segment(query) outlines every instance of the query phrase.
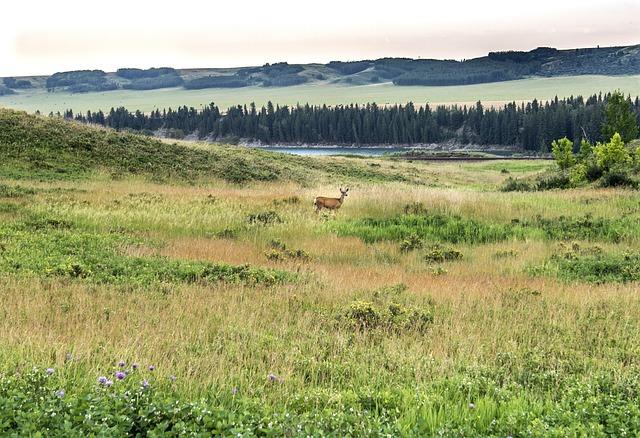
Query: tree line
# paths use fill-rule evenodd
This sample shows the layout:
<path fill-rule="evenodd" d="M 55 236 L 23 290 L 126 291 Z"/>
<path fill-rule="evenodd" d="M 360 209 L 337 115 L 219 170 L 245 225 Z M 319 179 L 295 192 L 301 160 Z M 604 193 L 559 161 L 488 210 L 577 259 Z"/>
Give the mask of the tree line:
<path fill-rule="evenodd" d="M 101 111 L 76 114 L 67 109 L 63 117 L 123 130 L 127 129 L 151 133 L 161 130 L 173 137 L 196 134 L 199 138 L 220 141 L 232 141 L 242 139 L 262 142 L 266 144 L 288 143 L 362 145 L 394 144 L 413 145 L 453 141 L 465 144 L 492 145 L 515 145 L 529 151 L 549 152 L 549 146 L 554 139 L 567 137 L 577 146 L 583 138 L 593 142 L 608 140 L 602 131 L 606 107 L 613 94 L 600 94 L 585 98 L 580 96 L 541 102 L 537 100 L 521 104 L 509 103 L 501 107 L 484 107 L 480 101 L 471 106 L 415 106 L 412 102 L 405 105 L 382 106 L 371 104 L 361 105 L 315 106 L 309 105 L 281 106 L 270 103 L 260 108 L 254 104 L 233 106 L 224 112 L 213 103 L 201 109 L 185 106 L 174 109 L 155 110 L 148 114 L 123 108 L 112 109 L 106 114 Z M 621 97 L 636 121 L 640 121 L 640 98 Z"/>

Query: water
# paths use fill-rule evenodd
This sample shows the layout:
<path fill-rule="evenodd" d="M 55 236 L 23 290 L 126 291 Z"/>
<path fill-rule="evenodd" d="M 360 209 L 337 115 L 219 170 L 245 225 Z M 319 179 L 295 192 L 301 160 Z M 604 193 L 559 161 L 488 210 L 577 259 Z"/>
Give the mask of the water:
<path fill-rule="evenodd" d="M 255 148 L 274 152 L 279 152 L 297 155 L 310 156 L 350 155 L 367 156 L 372 157 L 386 154 L 406 152 L 411 150 L 414 148 L 406 147 L 362 147 L 358 148 L 352 147 L 281 147 L 276 146 L 272 147 L 257 147 Z"/>
<path fill-rule="evenodd" d="M 406 147 L 338 147 L 334 146 L 320 147 L 292 147 L 270 146 L 262 146 L 254 148 L 275 152 L 279 152 L 297 155 L 308 156 L 354 155 L 372 157 L 381 156 L 387 154 L 391 154 L 408 152 L 420 148 Z M 486 150 L 482 152 L 503 156 L 508 156 L 513 153 L 509 151 L 500 151 Z"/>

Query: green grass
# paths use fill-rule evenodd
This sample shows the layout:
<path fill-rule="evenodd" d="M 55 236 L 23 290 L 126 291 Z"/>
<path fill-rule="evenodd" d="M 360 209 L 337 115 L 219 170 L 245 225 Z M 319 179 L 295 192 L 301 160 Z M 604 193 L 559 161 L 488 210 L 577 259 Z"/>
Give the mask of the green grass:
<path fill-rule="evenodd" d="M 46 180 L 86 178 L 100 172 L 108 172 L 114 176 L 136 174 L 158 181 L 171 179 L 192 182 L 199 180 L 216 178 L 235 183 L 284 180 L 307 182 L 321 174 L 344 180 L 361 179 L 403 181 L 406 177 L 397 172 L 386 172 L 359 162 L 345 162 L 332 165 L 326 162 L 285 154 L 276 154 L 254 149 L 228 146 L 213 146 L 206 148 L 193 148 L 181 143 L 166 143 L 150 137 L 91 127 L 54 118 L 39 117 L 15 111 L 0 109 L 0 152 L 4 156 L 0 166 L 0 176 L 11 178 L 37 178 Z"/>
<path fill-rule="evenodd" d="M 237 266 L 190 261 L 172 260 L 160 257 L 134 257 L 123 254 L 127 245 L 135 246 L 137 242 L 115 234 L 105 234 L 86 232 L 75 228 L 67 222 L 44 217 L 35 217 L 23 222 L 18 222 L 0 227 L 0 272 L 10 273 L 22 276 L 47 277 L 63 277 L 98 283 L 112 283 L 132 286 L 148 286 L 166 283 L 192 283 L 196 282 L 209 283 L 218 281 L 274 284 L 295 281 L 296 275 L 284 271 L 264 269 L 247 265 Z"/>
<path fill-rule="evenodd" d="M 592 247 L 582 248 L 575 243 L 572 248 L 561 250 L 560 254 L 555 254 L 541 265 L 531 267 L 530 272 L 534 274 L 541 274 L 554 275 L 567 281 L 583 281 L 599 283 L 618 282 L 629 282 L 640 281 L 640 254 L 632 252 L 618 252 L 612 253 L 603 251 L 600 247 Z"/>
<path fill-rule="evenodd" d="M 472 106 L 479 99 L 487 104 L 496 103 L 500 104 L 512 101 L 549 100 L 557 96 L 581 95 L 585 96 L 607 90 L 619 89 L 625 94 L 640 95 L 640 76 L 568 76 L 551 78 L 535 78 L 513 81 L 476 85 L 436 87 L 412 86 L 395 86 L 389 83 L 361 86 L 347 86 L 328 84 L 312 84 L 280 88 L 248 87 L 240 89 L 220 89 L 186 90 L 177 88 L 145 91 L 122 90 L 98 93 L 73 94 L 65 93 L 48 93 L 41 89 L 21 91 L 14 95 L 0 97 L 0 106 L 25 110 L 32 113 L 38 110 L 46 114 L 71 108 L 76 112 L 101 109 L 106 112 L 112 107 L 124 106 L 131 110 L 137 109 L 148 112 L 156 108 L 174 108 L 184 105 L 198 107 L 214 102 L 222 108 L 254 102 L 258 105 L 265 105 L 270 99 L 274 104 L 291 105 L 302 103 L 335 105 L 340 104 L 375 102 L 381 105 L 412 102 L 417 104 L 432 103 L 465 103 Z"/>
<path fill-rule="evenodd" d="M 369 243 L 385 240 L 400 241 L 416 236 L 427 241 L 474 244 L 480 244 L 518 239 L 545 238 L 551 240 L 571 240 L 578 239 L 609 242 L 632 241 L 636 239 L 640 230 L 640 223 L 637 219 L 621 218 L 566 217 L 545 218 L 539 217 L 524 220 L 514 219 L 509 223 L 502 223 L 483 221 L 461 216 L 432 213 L 433 214 L 407 214 L 384 218 L 364 218 L 355 220 L 337 221 L 328 226 L 340 236 L 356 236 Z"/>

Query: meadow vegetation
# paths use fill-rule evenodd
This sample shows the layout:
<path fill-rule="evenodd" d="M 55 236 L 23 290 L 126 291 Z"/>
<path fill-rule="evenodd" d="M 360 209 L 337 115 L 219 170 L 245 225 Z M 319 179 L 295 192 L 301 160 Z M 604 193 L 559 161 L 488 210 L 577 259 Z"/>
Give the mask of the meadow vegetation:
<path fill-rule="evenodd" d="M 213 145 L 161 142 L 141 136 L 0 110 L 0 435 L 87 436 L 540 436 L 634 436 L 640 433 L 640 193 L 630 188 L 581 185 L 571 189 L 524 192 L 499 190 L 510 175 L 531 179 L 548 168 L 538 162 L 440 163 L 397 161 L 387 158 L 302 158 Z M 337 196 L 339 185 L 349 183 L 350 195 L 337 213 L 313 213 L 313 196 Z"/>
<path fill-rule="evenodd" d="M 412 101 L 416 106 L 444 104 L 474 105 L 480 99 L 486 107 L 499 107 L 514 101 L 520 103 L 537 99 L 542 102 L 551 101 L 557 96 L 587 96 L 605 90 L 621 90 L 624 94 L 639 95 L 640 76 L 607 76 L 585 75 L 581 76 L 538 77 L 512 81 L 470 85 L 450 86 L 415 86 L 405 87 L 395 86 L 391 82 L 352 84 L 330 83 L 326 81 L 285 87 L 271 87 L 251 86 L 240 88 L 226 88 L 187 90 L 180 88 L 166 88 L 150 90 L 139 90 L 123 89 L 105 92 L 83 93 L 57 92 L 49 93 L 42 88 L 33 88 L 15 91 L 5 88 L 8 92 L 4 96 L 0 85 L 0 106 L 24 110 L 32 113 L 39 111 L 43 114 L 71 109 L 77 114 L 84 114 L 88 111 L 107 110 L 122 106 L 132 111 L 138 110 L 148 113 L 159 108 L 178 108 L 184 105 L 199 108 L 211 102 L 224 109 L 239 105 L 250 105 L 253 101 L 258 107 L 265 106 L 270 100 L 275 105 L 294 105 L 307 103 L 311 105 L 334 105 L 375 103 L 379 105 L 405 104 Z"/>

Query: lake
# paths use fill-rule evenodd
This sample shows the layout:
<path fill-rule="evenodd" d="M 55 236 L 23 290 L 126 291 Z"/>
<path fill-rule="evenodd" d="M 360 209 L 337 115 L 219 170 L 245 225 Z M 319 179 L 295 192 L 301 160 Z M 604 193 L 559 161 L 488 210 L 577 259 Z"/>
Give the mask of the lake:
<path fill-rule="evenodd" d="M 270 146 L 255 146 L 254 148 L 268 151 L 285 153 L 297 155 L 310 156 L 350 155 L 366 156 L 369 157 L 381 156 L 385 154 L 390 154 L 407 152 L 422 148 L 404 147 L 339 147 L 335 146 L 319 147 L 306 147 L 302 146 L 298 147 Z M 503 151 L 487 150 L 483 152 L 501 156 L 509 156 L 513 153 L 509 151 Z"/>

